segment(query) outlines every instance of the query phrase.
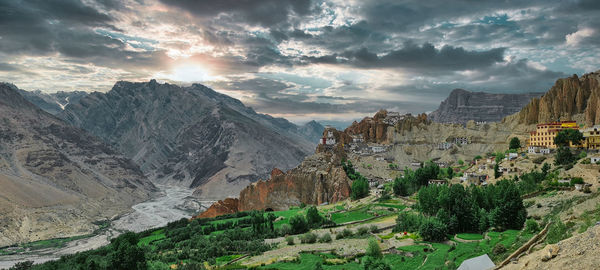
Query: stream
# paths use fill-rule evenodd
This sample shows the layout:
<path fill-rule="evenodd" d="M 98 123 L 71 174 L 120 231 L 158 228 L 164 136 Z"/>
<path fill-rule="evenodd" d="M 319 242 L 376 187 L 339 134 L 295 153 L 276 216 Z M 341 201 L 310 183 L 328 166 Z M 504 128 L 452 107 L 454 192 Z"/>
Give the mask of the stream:
<path fill-rule="evenodd" d="M 33 261 L 35 264 L 58 259 L 62 256 L 101 247 L 110 243 L 110 239 L 116 237 L 122 233 L 128 231 L 140 232 L 149 229 L 163 226 L 170 222 L 184 218 L 189 218 L 201 209 L 205 209 L 213 203 L 213 201 L 200 201 L 192 198 L 193 189 L 175 186 L 155 185 L 161 190 L 160 195 L 150 200 L 132 206 L 133 211 L 124 215 L 117 219 L 112 221 L 110 226 L 99 234 L 90 237 L 68 242 L 64 247 L 43 249 L 11 255 L 4 255 L 0 256 L 0 269 L 9 268 L 19 262 L 28 260 Z"/>

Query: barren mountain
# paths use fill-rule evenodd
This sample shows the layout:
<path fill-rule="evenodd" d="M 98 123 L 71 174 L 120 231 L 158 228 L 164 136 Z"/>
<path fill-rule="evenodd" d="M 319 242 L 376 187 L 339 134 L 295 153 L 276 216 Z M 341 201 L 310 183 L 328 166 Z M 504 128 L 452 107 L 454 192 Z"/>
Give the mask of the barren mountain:
<path fill-rule="evenodd" d="M 22 97 L 14 85 L 0 83 L 0 246 L 21 242 L 58 237 L 63 237 L 92 232 L 95 227 L 92 222 L 111 218 L 129 211 L 131 206 L 148 198 L 156 189 L 153 184 L 146 179 L 138 166 L 129 159 L 120 155 L 100 140 L 84 131 L 66 124 L 61 120 L 40 109 Z"/>
<path fill-rule="evenodd" d="M 576 75 L 566 78 L 558 79 L 553 87 L 540 98 L 533 99 L 515 118 L 521 124 L 532 124 L 560 120 L 571 120 L 575 115 L 582 114 L 585 118 L 585 125 L 592 125 L 600 123 L 600 71 L 584 74 L 581 78 Z"/>
<path fill-rule="evenodd" d="M 70 103 L 75 103 L 88 94 L 88 93 L 81 91 L 75 91 L 69 92 L 61 91 L 53 93 L 45 93 L 39 90 L 33 91 L 27 91 L 19 89 L 19 93 L 27 100 L 43 110 L 51 114 L 56 115 L 61 112 Z"/>
<path fill-rule="evenodd" d="M 532 98 L 540 98 L 544 93 L 503 94 L 499 94 L 480 92 L 473 92 L 461 89 L 454 89 L 450 94 L 440 105 L 438 109 L 429 114 L 429 118 L 434 122 L 447 123 L 456 123 L 465 124 L 468 120 L 473 120 L 477 122 L 497 122 L 502 120 L 502 118 L 520 111 L 526 105 L 530 102 Z"/>
<path fill-rule="evenodd" d="M 108 142 L 139 164 L 144 172 L 150 175 L 159 182 L 167 182 L 198 188 L 196 195 L 206 199 L 221 199 L 230 195 L 236 195 L 244 187 L 253 181 L 266 177 L 274 166 L 288 169 L 295 166 L 314 149 L 313 132 L 300 132 L 301 128 L 281 118 L 275 118 L 257 113 L 245 106 L 238 100 L 216 92 L 200 84 L 185 87 L 169 84 L 160 84 L 153 80 L 145 83 L 118 82 L 108 93 L 94 92 L 77 102 L 69 104 L 60 115 L 65 120 L 92 133 Z"/>

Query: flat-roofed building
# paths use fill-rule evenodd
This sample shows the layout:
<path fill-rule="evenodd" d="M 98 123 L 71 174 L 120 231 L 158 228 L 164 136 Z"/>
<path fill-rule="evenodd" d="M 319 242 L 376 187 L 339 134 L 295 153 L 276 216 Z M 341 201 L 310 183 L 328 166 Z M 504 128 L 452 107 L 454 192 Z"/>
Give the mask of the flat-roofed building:
<path fill-rule="evenodd" d="M 538 124 L 535 131 L 530 132 L 529 146 L 536 146 L 554 149 L 554 148 L 558 147 L 554 144 L 554 140 L 556 136 L 561 130 L 568 129 L 579 129 L 575 121 L 564 121 L 560 122 L 554 122 L 550 123 Z"/>

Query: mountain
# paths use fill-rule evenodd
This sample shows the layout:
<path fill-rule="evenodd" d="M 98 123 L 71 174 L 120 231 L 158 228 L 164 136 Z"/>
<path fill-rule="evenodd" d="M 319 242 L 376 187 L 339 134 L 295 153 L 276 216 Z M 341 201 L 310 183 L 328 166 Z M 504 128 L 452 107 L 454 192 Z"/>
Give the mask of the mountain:
<path fill-rule="evenodd" d="M 539 98 L 543 93 L 504 94 L 499 94 L 480 92 L 473 92 L 461 89 L 454 89 L 450 94 L 440 105 L 438 109 L 429 114 L 429 118 L 434 122 L 447 123 L 456 123 L 465 124 L 468 120 L 473 120 L 477 122 L 500 122 L 504 117 L 518 112 L 534 98 Z"/>
<path fill-rule="evenodd" d="M 185 87 L 169 84 L 160 84 L 153 80 L 143 83 L 117 82 L 108 93 L 93 92 L 76 103 L 69 104 L 59 116 L 74 125 L 82 128 L 103 139 L 139 164 L 142 170 L 158 182 L 183 185 L 198 188 L 195 194 L 204 199 L 219 199 L 236 194 L 244 187 L 253 181 L 266 177 L 274 166 L 288 169 L 294 167 L 307 155 L 312 152 L 316 143 L 312 124 L 305 128 L 297 126 L 284 119 L 257 113 L 238 100 L 222 94 L 200 84 Z"/>
<path fill-rule="evenodd" d="M 53 93 L 45 93 L 39 90 L 33 91 L 27 91 L 19 89 L 19 93 L 27 100 L 43 110 L 51 114 L 55 115 L 63 111 L 63 110 L 69 103 L 73 103 L 77 102 L 82 98 L 88 94 L 88 93 L 81 91 L 77 91 L 69 92 L 61 91 Z"/>
<path fill-rule="evenodd" d="M 319 123 L 313 120 L 312 120 L 303 125 L 298 128 L 298 133 L 302 135 L 306 138 L 311 142 L 313 142 L 317 143 L 322 136 L 323 132 L 325 129 L 325 127 Z"/>
<path fill-rule="evenodd" d="M 14 85 L 2 83 L 0 89 L 0 246 L 8 245 L 19 242 L 78 235 L 92 232 L 97 227 L 91 222 L 109 219 L 129 211 L 132 205 L 148 199 L 156 189 L 152 183 L 147 180 L 138 166 L 129 159 L 123 157 L 97 138 L 80 129 L 70 126 L 63 121 L 37 107 L 22 97 Z"/>
<path fill-rule="evenodd" d="M 590 73 L 586 74 L 581 77 L 574 75 L 570 77 L 558 79 L 552 88 L 540 98 L 535 98 L 520 111 L 516 116 L 516 120 L 521 124 L 533 124 L 561 120 L 572 120 L 577 115 L 583 116 L 585 124 L 590 126 L 596 124 L 600 124 L 600 89 L 599 85 L 600 77 L 600 71 Z"/>

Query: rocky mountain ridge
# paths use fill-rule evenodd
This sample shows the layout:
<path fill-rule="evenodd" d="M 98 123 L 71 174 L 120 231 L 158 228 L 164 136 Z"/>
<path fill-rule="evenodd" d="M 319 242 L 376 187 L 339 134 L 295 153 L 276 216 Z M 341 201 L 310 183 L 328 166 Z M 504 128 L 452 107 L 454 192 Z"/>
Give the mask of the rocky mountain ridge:
<path fill-rule="evenodd" d="M 27 100 L 43 110 L 51 114 L 56 115 L 63 111 L 66 106 L 70 103 L 74 103 L 78 102 L 81 98 L 85 97 L 89 93 L 82 91 L 74 91 L 70 92 L 64 91 L 60 91 L 53 93 L 45 93 L 39 90 L 33 91 L 27 91 L 19 89 L 19 93 Z"/>
<path fill-rule="evenodd" d="M 78 128 L 73 127 L 35 106 L 19 94 L 19 89 L 12 85 L 2 83 L 0 87 L 0 238 L 0 246 L 51 238 L 78 235 L 92 232 L 96 226 L 91 222 L 109 219 L 129 211 L 132 205 L 148 199 L 157 189 L 143 174 L 136 164 L 119 154 L 99 139 Z"/>
<path fill-rule="evenodd" d="M 103 139 L 139 164 L 143 171 L 158 182 L 182 185 L 197 188 L 195 195 L 204 199 L 219 199 L 236 194 L 253 181 L 267 176 L 273 167 L 288 169 L 294 167 L 307 155 L 312 152 L 316 143 L 314 139 L 315 125 L 308 126 L 305 130 L 283 119 L 260 114 L 245 106 L 238 100 L 222 94 L 200 84 L 185 87 L 152 81 L 143 83 L 117 82 L 110 92 L 104 93 L 93 92 L 78 102 L 69 104 L 59 116 L 75 126 L 80 127 Z"/>
<path fill-rule="evenodd" d="M 446 99 L 442 101 L 438 109 L 429 114 L 429 118 L 434 122 L 447 123 L 454 123 L 465 124 L 468 120 L 473 120 L 477 122 L 498 122 L 507 116 L 518 112 L 534 98 L 542 97 L 543 93 L 502 94 L 479 92 L 473 92 L 462 89 L 454 89 Z"/>
<path fill-rule="evenodd" d="M 509 119 L 515 118 L 517 123 L 526 125 L 561 120 L 571 120 L 577 115 L 583 115 L 585 124 L 589 126 L 600 123 L 600 71 L 596 71 L 584 75 L 580 77 L 576 75 L 566 78 L 562 78 L 557 80 L 554 86 L 540 98 L 535 98 L 528 104 L 514 117 L 509 117 Z"/>

